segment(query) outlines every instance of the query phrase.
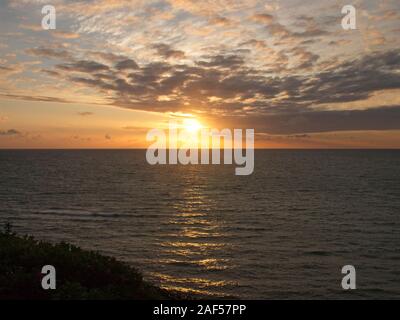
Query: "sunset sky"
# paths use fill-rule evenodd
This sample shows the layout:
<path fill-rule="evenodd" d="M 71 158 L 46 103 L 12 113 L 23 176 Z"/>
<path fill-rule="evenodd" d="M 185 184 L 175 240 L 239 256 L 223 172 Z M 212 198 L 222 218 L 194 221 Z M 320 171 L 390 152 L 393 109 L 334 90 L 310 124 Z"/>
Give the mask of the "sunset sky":
<path fill-rule="evenodd" d="M 256 0 L 104 0 L 90 1 L 68 0 L 0 0 L 0 148 L 145 148 L 150 144 L 144 140 L 148 129 L 165 127 L 169 120 L 196 119 L 207 128 L 254 128 L 256 133 L 256 147 L 272 148 L 400 148 L 400 4 L 398 0 L 321 1 L 299 0 L 260 1 Z M 349 3 L 357 8 L 357 30 L 343 30 L 341 8 Z M 43 30 L 41 8 L 49 3 L 57 9 L 57 30 Z"/>

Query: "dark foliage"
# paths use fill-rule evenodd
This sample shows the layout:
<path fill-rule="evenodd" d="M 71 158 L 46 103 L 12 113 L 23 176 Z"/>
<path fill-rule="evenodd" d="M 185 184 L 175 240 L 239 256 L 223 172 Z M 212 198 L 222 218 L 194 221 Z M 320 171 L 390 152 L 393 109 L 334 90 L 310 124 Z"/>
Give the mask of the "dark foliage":
<path fill-rule="evenodd" d="M 31 237 L 27 236 L 22 237 L 18 236 L 11 231 L 11 227 L 8 223 L 0 234 L 0 299 L 69 299 L 73 300 L 92 299 L 98 300 L 109 299 L 134 300 L 157 299 L 168 299 L 172 298 L 170 293 L 146 283 L 139 272 L 127 264 L 120 262 L 113 258 L 104 256 L 98 253 L 84 250 L 66 243 L 54 244 L 38 241 Z M 41 282 L 44 275 L 40 273 L 44 265 L 52 265 L 56 268 L 57 290 L 42 290 Z"/>

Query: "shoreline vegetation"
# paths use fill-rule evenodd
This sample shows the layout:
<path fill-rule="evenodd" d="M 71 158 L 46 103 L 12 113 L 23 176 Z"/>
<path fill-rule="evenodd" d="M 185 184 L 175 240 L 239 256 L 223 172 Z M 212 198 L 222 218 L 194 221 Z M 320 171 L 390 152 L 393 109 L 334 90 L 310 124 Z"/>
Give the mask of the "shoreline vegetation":
<path fill-rule="evenodd" d="M 67 243 L 54 244 L 37 240 L 30 236 L 20 236 L 11 231 L 11 224 L 6 224 L 3 231 L 0 231 L 0 300 L 170 300 L 193 299 L 193 297 L 159 288 L 144 281 L 141 273 L 131 266 L 114 258 L 102 255 L 93 251 L 88 251 Z M 56 270 L 56 290 L 43 290 L 41 283 L 45 274 L 40 273 L 44 265 L 53 265 Z"/>

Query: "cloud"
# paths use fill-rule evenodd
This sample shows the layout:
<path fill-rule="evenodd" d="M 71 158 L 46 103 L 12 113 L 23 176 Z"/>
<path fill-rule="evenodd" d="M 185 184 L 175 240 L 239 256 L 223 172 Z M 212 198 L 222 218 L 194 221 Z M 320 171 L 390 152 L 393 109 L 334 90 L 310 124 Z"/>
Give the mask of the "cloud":
<path fill-rule="evenodd" d="M 112 84 L 108 84 L 104 81 L 100 79 L 94 79 L 78 77 L 69 77 L 68 79 L 72 82 L 88 86 L 89 87 L 93 87 L 102 90 L 116 90 L 116 86 L 115 86 Z"/>
<path fill-rule="evenodd" d="M 214 15 L 216 16 L 213 16 L 208 20 L 209 24 L 223 27 L 230 26 L 234 23 L 232 20 L 225 17 L 218 15 Z"/>
<path fill-rule="evenodd" d="M 84 116 L 84 117 L 93 115 L 95 113 L 91 112 L 78 112 L 79 117 L 80 116 Z"/>
<path fill-rule="evenodd" d="M 61 70 L 88 73 L 102 71 L 108 71 L 109 67 L 103 64 L 94 61 L 90 61 L 83 60 L 76 62 L 67 64 L 63 64 L 57 65 L 57 68 Z"/>
<path fill-rule="evenodd" d="M 80 14 L 86 16 L 94 16 L 99 15 L 108 14 L 112 12 L 130 9 L 143 6 L 146 0 L 83 0 L 78 0 L 74 1 L 63 1 L 63 5 L 59 5 L 60 9 L 72 15 Z"/>
<path fill-rule="evenodd" d="M 221 0 L 217 1 L 209 0 L 204 0 L 200 1 L 194 0 L 168 0 L 171 5 L 175 8 L 189 12 L 196 15 L 212 15 L 223 10 L 228 11 L 234 10 L 243 7 L 243 2 L 236 0 Z"/>
<path fill-rule="evenodd" d="M 172 59 L 170 58 L 177 59 L 183 59 L 185 58 L 185 54 L 183 51 L 177 50 L 172 49 L 172 47 L 166 44 L 164 44 L 160 43 L 162 44 L 157 44 L 153 45 L 153 48 L 156 49 L 156 50 L 160 56 L 166 59 Z"/>
<path fill-rule="evenodd" d="M 134 70 L 139 68 L 138 64 L 133 60 L 131 59 L 124 59 L 126 60 L 119 61 L 115 66 L 116 69 L 121 70 L 125 70 L 132 69 Z"/>
<path fill-rule="evenodd" d="M 311 138 L 311 135 L 307 134 L 299 134 L 295 135 L 288 135 L 287 138 L 302 139 L 306 139 Z"/>
<path fill-rule="evenodd" d="M 8 73 L 14 71 L 14 69 L 12 67 L 0 66 L 0 73 Z"/>
<path fill-rule="evenodd" d="M 80 37 L 81 36 L 77 33 L 64 31 L 62 31 L 55 30 L 50 33 L 53 37 L 64 39 L 76 39 Z"/>
<path fill-rule="evenodd" d="M 268 48 L 267 42 L 263 40 L 262 40 L 253 39 L 246 41 L 240 44 L 240 46 L 252 46 L 259 49 L 263 49 Z"/>
<path fill-rule="evenodd" d="M 135 130 L 139 128 L 140 127 L 132 126 L 124 126 L 126 127 L 122 127 L 122 129 L 127 130 Z"/>
<path fill-rule="evenodd" d="M 249 116 L 245 118 L 239 118 L 227 117 L 225 120 L 229 122 L 231 126 L 239 125 L 242 127 L 255 128 L 257 132 L 262 132 L 270 134 L 302 135 L 311 133 L 339 131 L 355 131 L 378 130 L 400 130 L 400 106 L 390 106 L 388 107 L 380 107 L 372 109 L 362 110 L 328 111 L 311 111 L 295 112 L 283 114 L 269 115 Z"/>
<path fill-rule="evenodd" d="M 54 30 L 52 30 L 48 33 L 52 36 L 56 38 L 65 39 L 76 39 L 80 37 L 78 33 L 66 31 Z M 38 32 L 42 32 L 44 31 L 41 25 L 42 24 L 20 24 L 19 26 L 20 28 L 32 31 Z"/>
<path fill-rule="evenodd" d="M 355 101 L 368 98 L 371 93 L 381 90 L 394 89 L 400 88 L 400 50 L 393 50 L 385 52 L 375 52 L 358 59 L 350 61 L 337 65 L 326 71 L 317 74 L 315 80 L 309 81 L 310 87 L 306 88 L 302 91 L 302 100 L 311 99 L 316 101 L 320 100 L 320 103 Z"/>
<path fill-rule="evenodd" d="M 175 64 L 168 62 L 152 62 L 139 66 L 132 60 L 124 59 L 112 66 L 92 61 L 80 61 L 67 64 L 57 65 L 56 69 L 64 73 L 62 77 L 85 86 L 97 89 L 111 104 L 128 108 L 152 111 L 183 111 L 193 109 L 203 112 L 221 114 L 236 112 L 243 115 L 249 113 L 277 113 L 309 111 L 322 105 L 365 100 L 375 92 L 392 89 L 400 89 L 400 49 L 383 52 L 377 51 L 351 61 L 328 63 L 323 70 L 313 72 L 312 76 L 293 74 L 271 76 L 247 66 L 246 51 L 239 54 L 220 54 L 203 56 L 192 65 L 186 64 Z M 318 55 L 311 53 L 301 46 L 285 52 L 296 59 L 295 71 L 312 68 L 319 59 Z M 118 67 L 128 72 L 121 74 L 112 70 Z M 79 77 L 74 74 L 77 72 L 82 73 Z"/>
<path fill-rule="evenodd" d="M 6 116 L 0 116 L 0 122 L 4 122 L 8 120 L 8 117 Z"/>
<path fill-rule="evenodd" d="M 316 63 L 317 63 L 320 57 L 319 55 L 315 54 L 312 53 L 308 51 L 303 47 L 298 46 L 291 50 L 286 51 L 298 60 L 297 61 L 297 62 L 293 69 L 297 70 L 297 71 L 301 69 L 307 69 L 311 67 Z"/>
<path fill-rule="evenodd" d="M 39 24 L 20 24 L 19 26 L 20 28 L 32 31 L 43 31 L 43 29 L 41 25 Z"/>
<path fill-rule="evenodd" d="M 6 99 L 11 99 L 29 101 L 51 102 L 68 103 L 74 102 L 73 101 L 62 98 L 43 96 L 34 96 L 24 95 L 4 94 L 0 93 L 0 97 L 2 97 Z"/>
<path fill-rule="evenodd" d="M 61 50 L 49 48 L 39 47 L 37 48 L 33 48 L 26 50 L 26 53 L 30 55 L 48 58 L 70 60 L 72 56 L 72 54 L 65 50 Z"/>
<path fill-rule="evenodd" d="M 18 74 L 24 71 L 24 65 L 22 64 L 15 64 L 11 65 L 5 66 L 0 66 L 0 76 L 9 76 L 13 75 Z"/>
<path fill-rule="evenodd" d="M 273 22 L 274 21 L 274 17 L 270 14 L 263 13 L 261 14 L 256 14 L 251 17 L 251 21 L 252 20 L 258 23 L 269 24 Z"/>
<path fill-rule="evenodd" d="M 38 26 L 29 25 L 32 17 L 24 17 L 18 49 L 12 42 L 6 45 L 19 50 L 18 59 L 37 60 L 41 65 L 28 70 L 7 61 L 0 66 L 0 73 L 7 76 L 18 71 L 20 76 L 7 79 L 9 83 L 1 83 L 1 97 L 38 101 L 70 102 L 68 97 L 76 93 L 98 99 L 111 105 L 133 109 L 160 112 L 182 112 L 214 117 L 236 117 L 246 121 L 275 121 L 281 125 L 285 134 L 302 134 L 300 130 L 314 130 L 310 120 L 326 122 L 325 117 L 339 118 L 347 115 L 341 110 L 331 114 L 324 110 L 344 109 L 351 104 L 353 108 L 381 108 L 376 102 L 369 102 L 375 96 L 400 89 L 399 51 L 395 36 L 388 31 L 396 29 L 396 10 L 388 10 L 382 7 L 365 17 L 368 24 L 364 29 L 361 23 L 359 32 L 343 32 L 340 27 L 340 10 L 325 3 L 310 4 L 306 1 L 303 6 L 294 8 L 293 3 L 285 1 L 267 3 L 254 0 L 203 0 L 130 1 L 126 0 L 72 1 L 56 0 L 59 11 L 63 13 L 60 25 L 69 25 L 71 32 L 55 30 L 51 43 L 43 47 L 41 38 L 34 38 L 35 34 L 25 30 L 38 31 Z M 21 90 L 25 79 L 30 86 L 29 92 L 47 92 L 43 90 L 63 87 L 66 99 L 47 96 L 31 96 Z M 39 3 L 32 0 L 24 0 L 13 6 L 28 10 Z M 366 113 L 351 113 L 351 118 L 362 119 Z M 397 105 L 397 99 L 392 100 L 381 103 Z M 80 37 L 86 41 L 63 41 Z M 378 18 L 380 11 L 388 20 Z M 26 50 L 33 43 L 39 47 Z M 279 131 L 272 124 L 270 130 Z M 334 127 L 341 129 L 336 121 Z M 303 124 L 299 119 L 308 119 Z"/>
<path fill-rule="evenodd" d="M 196 63 L 200 66 L 207 67 L 214 67 L 226 69 L 238 68 L 242 66 L 244 66 L 245 62 L 244 58 L 241 56 L 233 54 L 229 55 L 222 55 L 208 56 L 204 57 L 209 61 L 200 61 Z"/>
<path fill-rule="evenodd" d="M 91 138 L 89 137 L 83 137 L 79 135 L 75 135 L 71 137 L 72 140 L 76 140 L 80 141 L 87 142 L 91 141 Z"/>
<path fill-rule="evenodd" d="M 252 16 L 251 20 L 257 23 L 262 24 L 266 27 L 267 31 L 274 37 L 276 37 L 276 42 L 294 40 L 300 38 L 314 38 L 328 35 L 329 32 L 320 28 L 314 18 L 306 16 L 301 16 L 297 18 L 297 27 L 305 29 L 301 31 L 294 31 L 290 30 L 287 26 L 280 23 L 276 17 L 268 13 L 260 13 Z"/>
<path fill-rule="evenodd" d="M 385 44 L 387 40 L 385 36 L 378 30 L 377 30 L 374 28 L 368 28 L 364 34 L 364 38 L 369 45 L 376 46 L 380 46 Z"/>
<path fill-rule="evenodd" d="M 20 132 L 14 129 L 10 129 L 5 131 L 0 130 L 0 136 L 16 136 L 21 134 Z"/>
<path fill-rule="evenodd" d="M 54 77 L 59 77 L 62 75 L 58 72 L 53 70 L 41 69 L 43 70 L 39 70 L 43 73 L 49 76 Z"/>
<path fill-rule="evenodd" d="M 125 56 L 117 54 L 115 54 L 111 52 L 91 51 L 87 54 L 92 57 L 94 58 L 92 59 L 100 59 L 106 62 L 107 63 L 115 63 L 123 60 L 127 60 L 128 58 Z"/>

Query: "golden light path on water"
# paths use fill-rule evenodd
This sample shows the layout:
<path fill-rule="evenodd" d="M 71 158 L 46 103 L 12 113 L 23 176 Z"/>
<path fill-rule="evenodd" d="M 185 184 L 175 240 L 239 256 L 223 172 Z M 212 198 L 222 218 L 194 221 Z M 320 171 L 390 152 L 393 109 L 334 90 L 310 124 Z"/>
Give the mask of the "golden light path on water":
<path fill-rule="evenodd" d="M 182 173 L 182 194 L 179 201 L 174 204 L 174 215 L 168 220 L 168 225 L 173 226 L 172 231 L 160 237 L 160 251 L 163 258 L 158 261 L 161 265 L 170 264 L 184 269 L 184 276 L 161 273 L 153 273 L 152 277 L 158 278 L 164 288 L 181 292 L 211 296 L 212 295 L 223 295 L 223 287 L 237 285 L 231 281 L 224 280 L 223 271 L 232 267 L 230 259 L 221 257 L 221 252 L 233 245 L 227 242 L 226 234 L 222 230 L 223 221 L 219 221 L 213 214 L 216 208 L 211 198 L 207 196 L 205 190 L 208 190 L 207 179 L 199 166 L 187 166 Z M 205 272 L 199 275 L 199 269 Z"/>

